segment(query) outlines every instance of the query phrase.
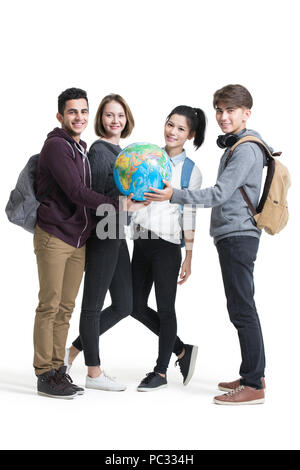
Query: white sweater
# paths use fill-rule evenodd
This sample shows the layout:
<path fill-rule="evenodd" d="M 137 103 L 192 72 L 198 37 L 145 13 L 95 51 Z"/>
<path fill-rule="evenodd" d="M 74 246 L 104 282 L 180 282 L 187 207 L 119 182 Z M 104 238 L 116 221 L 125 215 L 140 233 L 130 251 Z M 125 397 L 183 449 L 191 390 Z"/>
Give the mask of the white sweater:
<path fill-rule="evenodd" d="M 178 204 L 172 204 L 167 200 L 162 202 L 153 202 L 145 208 L 135 212 L 132 216 L 131 221 L 131 234 L 133 235 L 133 228 L 134 224 L 138 224 L 142 227 L 153 232 L 163 239 L 176 244 L 180 244 L 182 235 L 182 215 L 183 217 L 185 230 L 195 230 L 196 209 L 189 205 L 185 205 L 182 213 L 182 207 Z M 181 154 L 169 159 L 172 166 L 172 174 L 171 183 L 174 188 L 181 189 L 181 175 L 184 160 L 186 156 L 184 150 Z M 193 168 L 188 189 L 193 190 L 201 188 L 202 176 L 199 168 L 195 165 Z"/>

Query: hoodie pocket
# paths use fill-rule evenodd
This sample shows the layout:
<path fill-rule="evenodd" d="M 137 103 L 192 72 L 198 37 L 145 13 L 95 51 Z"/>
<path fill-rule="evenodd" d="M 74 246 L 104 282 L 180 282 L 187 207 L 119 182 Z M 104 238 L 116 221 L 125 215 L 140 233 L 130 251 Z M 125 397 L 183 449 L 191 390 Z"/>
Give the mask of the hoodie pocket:
<path fill-rule="evenodd" d="M 231 217 L 230 216 L 228 212 L 229 212 L 227 208 L 225 207 L 227 206 L 222 206 L 224 207 L 220 207 L 220 209 L 221 215 L 223 219 L 229 222 L 232 222 L 233 218 Z"/>

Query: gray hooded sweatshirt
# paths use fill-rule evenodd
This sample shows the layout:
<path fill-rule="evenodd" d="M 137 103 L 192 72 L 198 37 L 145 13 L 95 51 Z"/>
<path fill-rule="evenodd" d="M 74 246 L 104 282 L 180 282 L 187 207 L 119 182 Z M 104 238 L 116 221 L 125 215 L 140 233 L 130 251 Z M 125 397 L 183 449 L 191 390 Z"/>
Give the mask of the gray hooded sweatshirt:
<path fill-rule="evenodd" d="M 210 233 L 216 244 L 220 239 L 232 236 L 252 236 L 259 239 L 261 232 L 256 226 L 252 214 L 239 189 L 240 185 L 244 187 L 248 196 L 254 207 L 257 207 L 260 195 L 263 169 L 267 162 L 264 152 L 258 144 L 246 142 L 236 148 L 225 169 L 225 163 L 231 148 L 228 147 L 221 158 L 216 183 L 214 187 L 191 191 L 187 189 L 183 190 L 174 189 L 171 203 L 184 204 L 197 204 L 207 208 L 212 207 Z M 237 134 L 241 138 L 247 135 L 252 135 L 261 139 L 261 137 L 256 131 L 250 130 L 244 130 Z M 268 146 L 271 152 L 273 152 L 272 148 Z"/>

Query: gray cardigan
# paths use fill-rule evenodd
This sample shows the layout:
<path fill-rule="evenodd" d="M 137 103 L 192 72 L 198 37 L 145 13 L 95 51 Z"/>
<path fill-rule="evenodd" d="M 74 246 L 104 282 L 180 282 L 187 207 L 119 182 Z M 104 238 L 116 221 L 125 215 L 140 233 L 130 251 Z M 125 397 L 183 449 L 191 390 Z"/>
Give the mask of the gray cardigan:
<path fill-rule="evenodd" d="M 99 139 L 91 145 L 88 154 L 91 170 L 92 189 L 96 192 L 117 200 L 121 194 L 117 188 L 114 181 L 113 172 L 115 163 L 118 153 L 122 151 L 121 146 L 106 142 Z M 115 218 L 114 214 L 112 214 L 110 223 L 116 226 L 116 238 L 125 238 L 123 225 L 119 223 L 119 217 Z M 108 213 L 104 216 L 96 216 L 94 211 L 92 211 L 93 220 L 95 225 L 104 218 L 107 222 L 109 217 Z M 94 229 L 91 236 L 95 237 L 96 233 Z"/>
<path fill-rule="evenodd" d="M 187 189 L 183 190 L 175 189 L 170 203 L 185 204 L 197 204 L 201 207 L 212 207 L 210 233 L 216 243 L 221 239 L 230 236 L 253 236 L 259 238 L 261 232 L 256 226 L 251 213 L 238 188 L 243 185 L 254 207 L 258 205 L 261 187 L 262 176 L 263 168 L 267 163 L 265 155 L 260 146 L 254 143 L 246 142 L 237 147 L 225 168 L 225 163 L 230 150 L 228 147 L 221 158 L 216 183 L 214 187 L 191 191 Z M 249 135 L 253 135 L 261 139 L 260 135 L 256 132 L 252 130 L 238 133 L 239 138 Z M 273 148 L 269 147 L 272 153 Z"/>

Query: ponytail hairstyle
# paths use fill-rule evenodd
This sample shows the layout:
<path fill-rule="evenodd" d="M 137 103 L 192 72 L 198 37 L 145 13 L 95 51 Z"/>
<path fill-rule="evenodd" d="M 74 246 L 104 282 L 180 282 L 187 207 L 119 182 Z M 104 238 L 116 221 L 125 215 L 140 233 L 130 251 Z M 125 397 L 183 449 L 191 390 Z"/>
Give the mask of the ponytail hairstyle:
<path fill-rule="evenodd" d="M 172 115 L 177 114 L 186 117 L 190 130 L 190 134 L 195 132 L 195 136 L 193 142 L 196 151 L 201 146 L 204 140 L 205 133 L 206 127 L 206 117 L 202 109 L 198 108 L 193 108 L 189 106 L 181 105 L 174 108 L 168 116 L 166 122 L 170 119 Z"/>

